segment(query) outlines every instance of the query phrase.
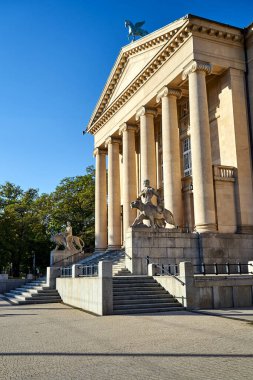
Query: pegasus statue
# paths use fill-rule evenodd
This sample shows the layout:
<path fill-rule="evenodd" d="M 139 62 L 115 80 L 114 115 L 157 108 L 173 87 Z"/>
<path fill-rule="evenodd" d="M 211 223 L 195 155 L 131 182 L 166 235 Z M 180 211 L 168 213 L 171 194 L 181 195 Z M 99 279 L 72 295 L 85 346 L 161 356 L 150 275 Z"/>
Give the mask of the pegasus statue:
<path fill-rule="evenodd" d="M 148 34 L 149 33 L 145 30 L 141 28 L 144 25 L 145 21 L 139 22 L 138 22 L 134 24 L 129 20 L 125 20 L 125 27 L 128 28 L 128 39 L 129 41 L 131 36 L 132 37 L 132 41 L 135 41 L 136 37 L 138 36 L 142 37 Z"/>

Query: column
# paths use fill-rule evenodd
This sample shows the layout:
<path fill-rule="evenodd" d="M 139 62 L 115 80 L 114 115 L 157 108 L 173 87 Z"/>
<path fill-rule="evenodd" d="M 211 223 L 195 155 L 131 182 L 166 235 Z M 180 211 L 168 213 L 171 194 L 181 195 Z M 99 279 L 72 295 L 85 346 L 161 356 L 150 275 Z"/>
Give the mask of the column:
<path fill-rule="evenodd" d="M 250 152 L 250 143 L 248 117 L 246 100 L 245 79 L 244 72 L 241 70 L 230 68 L 228 72 L 229 87 L 230 91 L 229 96 L 227 93 L 227 103 L 226 105 L 227 111 L 230 115 L 231 124 L 233 127 L 236 155 L 234 162 L 234 166 L 237 167 L 237 179 L 235 183 L 235 191 L 237 210 L 237 218 L 238 228 L 237 232 L 241 233 L 252 234 L 253 232 L 253 203 L 252 180 L 252 158 Z M 229 140 L 232 140 L 231 135 Z"/>
<path fill-rule="evenodd" d="M 211 70 L 211 65 L 203 62 L 193 61 L 185 70 L 183 74 L 183 80 L 188 76 L 189 84 L 190 125 L 191 137 L 192 165 L 194 209 L 196 230 L 200 232 L 211 232 L 216 230 L 216 222 L 214 196 L 211 150 L 209 120 L 206 85 L 206 74 L 210 74 Z"/>
<path fill-rule="evenodd" d="M 156 115 L 156 111 L 152 109 L 144 108 L 146 107 L 141 107 L 136 114 L 136 121 L 140 120 L 140 143 L 141 165 L 141 188 L 143 185 L 143 181 L 149 178 L 151 187 L 156 188 L 156 164 L 155 143 L 154 120 L 154 116 Z"/>
<path fill-rule="evenodd" d="M 132 224 L 136 216 L 136 209 L 132 209 L 129 204 L 137 198 L 137 191 L 136 168 L 136 156 L 135 137 L 135 133 L 138 127 L 129 125 L 125 123 L 120 127 L 120 135 L 122 135 L 123 151 L 123 171 L 122 175 L 123 179 L 123 187 L 122 191 L 123 195 L 123 218 L 124 238 L 125 241 L 125 236 L 128 229 Z"/>
<path fill-rule="evenodd" d="M 94 156 L 96 157 L 95 188 L 95 247 L 96 251 L 105 250 L 107 247 L 107 210 L 106 187 L 106 157 L 107 151 L 97 147 L 94 151 Z"/>
<path fill-rule="evenodd" d="M 119 150 L 120 140 L 115 138 L 110 137 L 106 140 L 105 145 L 108 149 L 108 249 L 117 249 L 121 247 L 121 218 L 120 195 L 120 180 L 119 157 Z"/>
<path fill-rule="evenodd" d="M 170 89 L 164 86 L 157 95 L 157 102 L 162 102 L 162 135 L 163 157 L 163 172 L 164 194 L 164 206 L 173 213 L 176 226 L 182 226 L 182 202 L 181 179 L 180 152 L 180 146 L 178 122 L 177 107 L 177 99 L 181 97 L 181 91 L 174 89 Z"/>

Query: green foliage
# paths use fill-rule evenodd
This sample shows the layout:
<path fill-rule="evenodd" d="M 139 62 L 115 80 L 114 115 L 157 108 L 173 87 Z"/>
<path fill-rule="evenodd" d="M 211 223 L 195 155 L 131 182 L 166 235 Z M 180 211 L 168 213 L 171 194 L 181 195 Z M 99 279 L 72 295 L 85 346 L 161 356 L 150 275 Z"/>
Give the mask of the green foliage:
<path fill-rule="evenodd" d="M 94 248 L 94 213 L 95 175 L 93 167 L 87 167 L 85 176 L 79 176 L 68 178 L 64 178 L 53 193 L 39 195 L 38 190 L 32 188 L 25 191 L 18 186 L 8 182 L 0 186 L 0 271 L 8 271 L 14 276 L 18 276 L 22 273 L 26 273 L 33 268 L 33 257 L 36 256 L 36 267 L 38 267 L 42 272 L 49 263 L 49 259 L 50 251 L 53 247 L 50 241 L 50 236 L 65 229 L 66 222 L 70 221 L 73 228 L 73 233 L 83 239 L 86 247 Z"/>

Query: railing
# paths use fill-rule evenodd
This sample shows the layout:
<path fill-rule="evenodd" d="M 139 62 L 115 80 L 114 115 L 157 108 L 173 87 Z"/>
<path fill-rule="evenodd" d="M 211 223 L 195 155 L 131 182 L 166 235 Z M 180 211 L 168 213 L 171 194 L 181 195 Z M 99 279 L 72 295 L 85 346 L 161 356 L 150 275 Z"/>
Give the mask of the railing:
<path fill-rule="evenodd" d="M 215 165 L 213 168 L 214 172 L 214 175 L 215 179 L 230 179 L 235 178 L 235 168 L 230 166 Z"/>
<path fill-rule="evenodd" d="M 60 268 L 61 272 L 61 277 L 72 277 L 72 267 L 62 267 Z"/>
<path fill-rule="evenodd" d="M 77 267 L 79 274 L 78 272 L 78 277 L 84 277 L 88 276 L 89 277 L 93 277 L 98 276 L 98 265 L 78 265 Z"/>
<path fill-rule="evenodd" d="M 162 264 L 158 264 L 151 262 L 149 256 L 146 257 L 147 265 L 152 264 L 156 266 L 154 267 L 158 269 L 158 272 L 154 275 L 165 276 L 170 276 L 174 278 L 184 286 L 186 284 L 176 276 L 180 275 L 179 274 L 178 265 L 176 264 L 173 265 L 169 264 L 166 265 Z"/>
<path fill-rule="evenodd" d="M 83 259 L 87 257 L 92 254 L 92 250 L 90 248 L 66 257 L 53 263 L 52 266 L 65 267 L 74 264 Z"/>
<path fill-rule="evenodd" d="M 253 274 L 253 269 L 252 267 L 252 272 L 249 272 L 248 267 L 251 266 L 253 267 L 253 264 L 244 264 L 239 262 L 237 263 L 232 264 L 228 262 L 219 264 L 218 263 L 208 264 L 202 263 L 198 265 L 194 265 L 194 268 L 197 268 L 197 271 L 193 273 L 195 274 L 199 274 L 206 275 L 210 274 L 219 275 L 223 275 L 221 274 L 227 275 L 240 274 L 238 275 L 245 274 Z"/>

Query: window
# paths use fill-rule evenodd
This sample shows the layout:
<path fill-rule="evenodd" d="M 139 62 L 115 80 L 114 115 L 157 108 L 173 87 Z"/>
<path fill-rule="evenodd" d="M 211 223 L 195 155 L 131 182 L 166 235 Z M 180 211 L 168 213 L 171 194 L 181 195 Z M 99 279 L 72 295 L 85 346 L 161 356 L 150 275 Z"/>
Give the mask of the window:
<path fill-rule="evenodd" d="M 190 137 L 189 137 L 183 140 L 183 164 L 184 176 L 190 176 L 192 173 L 191 153 L 191 144 Z"/>

